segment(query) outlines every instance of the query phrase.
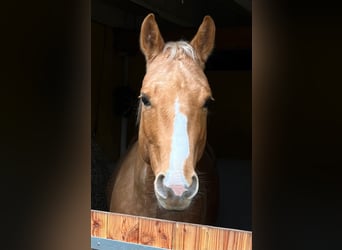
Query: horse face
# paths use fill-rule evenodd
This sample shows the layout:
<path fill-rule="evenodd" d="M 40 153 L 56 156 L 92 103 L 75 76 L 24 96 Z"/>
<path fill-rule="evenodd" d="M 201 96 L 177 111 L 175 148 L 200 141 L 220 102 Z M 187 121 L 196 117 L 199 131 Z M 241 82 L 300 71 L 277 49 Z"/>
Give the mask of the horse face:
<path fill-rule="evenodd" d="M 143 82 L 140 98 L 139 150 L 144 161 L 150 164 L 155 175 L 154 186 L 155 195 L 161 207 L 171 210 L 183 210 L 188 208 L 199 189 L 199 179 L 195 171 L 196 163 L 200 160 L 206 143 L 207 105 L 208 101 L 212 99 L 209 85 L 203 71 L 203 65 L 212 48 L 214 24 L 210 18 L 206 17 L 194 39 L 189 43 L 183 42 L 169 43 L 165 45 L 153 15 L 149 15 L 143 22 L 140 40 L 141 49 L 145 55 L 147 63 L 147 70 Z"/>

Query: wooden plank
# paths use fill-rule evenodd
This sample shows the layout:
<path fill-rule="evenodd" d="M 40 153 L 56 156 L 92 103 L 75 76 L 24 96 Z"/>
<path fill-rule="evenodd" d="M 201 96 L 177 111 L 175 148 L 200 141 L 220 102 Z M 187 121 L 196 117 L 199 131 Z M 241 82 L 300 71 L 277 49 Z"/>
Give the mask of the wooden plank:
<path fill-rule="evenodd" d="M 138 243 L 139 235 L 139 220 L 137 217 L 131 216 L 126 215 L 124 216 L 120 214 L 114 214 L 112 213 L 108 215 L 108 237 L 109 239 L 125 241 L 125 242 Z"/>
<path fill-rule="evenodd" d="M 239 232 L 239 235 L 238 244 L 237 244 L 239 249 L 246 250 L 251 250 L 252 248 L 252 239 L 251 234 L 243 233 L 244 232 Z"/>
<path fill-rule="evenodd" d="M 172 242 L 173 228 L 175 223 L 173 222 L 164 221 L 146 218 L 139 218 L 139 243 L 141 244 L 148 245 L 165 248 L 170 249 L 172 248 Z"/>
<path fill-rule="evenodd" d="M 96 211 L 91 210 L 91 236 L 105 238 L 107 237 L 107 222 L 108 216 L 107 218 L 107 213 L 103 213 Z"/>
<path fill-rule="evenodd" d="M 223 249 L 234 250 L 251 250 L 251 234 L 246 233 L 238 231 L 228 230 L 221 230 L 219 233 L 220 241 L 221 241 L 223 245 Z"/>
<path fill-rule="evenodd" d="M 106 238 L 118 241 L 156 247 L 167 249 L 180 250 L 196 249 L 201 250 L 207 249 L 230 250 L 252 250 L 252 233 L 248 231 L 230 229 L 201 225 L 178 222 L 167 221 L 149 218 L 91 210 L 91 236 L 94 237 Z"/>
<path fill-rule="evenodd" d="M 203 249 L 208 249 L 208 234 L 209 232 L 207 227 L 206 226 L 202 226 L 190 224 L 181 223 L 177 222 L 175 226 L 175 228 L 173 236 L 174 240 L 173 241 L 173 249 L 181 250 L 194 249 L 202 250 Z"/>
<path fill-rule="evenodd" d="M 173 238 L 172 245 L 173 249 L 182 250 L 184 249 L 184 243 L 183 245 L 184 237 L 184 233 L 185 235 L 184 228 L 184 224 L 177 222 L 176 221 L 174 228 L 173 234 Z"/>
<path fill-rule="evenodd" d="M 224 237 L 223 239 L 223 234 L 220 229 L 216 228 L 212 228 L 210 231 L 208 238 L 208 247 L 209 249 L 226 250 L 227 248 L 227 246 L 225 246 Z"/>

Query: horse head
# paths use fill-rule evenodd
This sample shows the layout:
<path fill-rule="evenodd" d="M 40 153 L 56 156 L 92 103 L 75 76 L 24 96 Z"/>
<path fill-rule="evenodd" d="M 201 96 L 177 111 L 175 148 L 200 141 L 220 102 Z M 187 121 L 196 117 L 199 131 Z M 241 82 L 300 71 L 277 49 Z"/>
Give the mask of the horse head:
<path fill-rule="evenodd" d="M 139 116 L 139 152 L 144 161 L 150 165 L 155 176 L 154 185 L 154 192 L 161 207 L 170 210 L 185 210 L 197 194 L 199 189 L 199 180 L 196 170 L 196 164 L 201 158 L 206 144 L 208 104 L 213 99 L 210 87 L 204 72 L 204 65 L 214 46 L 215 30 L 215 24 L 210 16 L 204 17 L 203 21 L 191 42 L 182 41 L 165 43 L 153 14 L 149 14 L 142 23 L 140 37 L 140 47 L 146 59 L 146 72 L 140 93 Z"/>

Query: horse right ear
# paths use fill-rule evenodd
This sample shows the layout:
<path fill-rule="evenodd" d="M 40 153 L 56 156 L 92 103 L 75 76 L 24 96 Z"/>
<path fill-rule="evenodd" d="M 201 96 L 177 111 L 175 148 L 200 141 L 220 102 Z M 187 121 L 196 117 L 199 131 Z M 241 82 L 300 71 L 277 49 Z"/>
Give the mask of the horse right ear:
<path fill-rule="evenodd" d="M 145 17 L 145 18 L 141 26 L 140 39 L 140 47 L 142 51 L 145 56 L 147 62 L 149 62 L 155 58 L 162 51 L 164 47 L 164 41 L 161 35 L 157 24 L 155 20 L 154 14 L 150 14 Z"/>

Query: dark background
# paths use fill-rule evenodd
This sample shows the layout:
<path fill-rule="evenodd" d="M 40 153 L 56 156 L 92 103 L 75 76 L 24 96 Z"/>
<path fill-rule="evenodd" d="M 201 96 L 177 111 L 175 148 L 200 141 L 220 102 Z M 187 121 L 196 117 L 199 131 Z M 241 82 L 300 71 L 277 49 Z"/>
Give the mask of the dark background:
<path fill-rule="evenodd" d="M 91 39 L 92 71 L 92 138 L 93 142 L 92 167 L 92 209 L 107 210 L 104 191 L 107 177 L 112 171 L 121 154 L 125 152 L 127 146 L 137 132 L 136 120 L 137 106 L 137 101 L 145 71 L 145 60 L 139 48 L 139 37 L 141 23 L 148 13 L 154 12 L 163 37 L 165 41 L 184 39 L 190 41 L 196 33 L 205 15 L 211 15 L 215 22 L 217 30 L 215 48 L 206 65 L 205 71 L 215 99 L 214 103 L 210 108 L 208 123 L 208 140 L 213 148 L 217 158 L 217 165 L 220 177 L 220 211 L 217 226 L 248 230 L 252 230 L 251 205 L 251 171 L 252 89 L 252 25 L 251 3 L 244 6 L 233 0 L 227 1 L 187 0 L 183 1 L 115 1 L 93 0 L 92 5 Z"/>
<path fill-rule="evenodd" d="M 4 2 L 2 6 L 1 25 L 1 125 L 1 151 L 2 247 L 10 249 L 89 249 L 90 242 L 91 172 L 91 27 L 90 2 L 78 1 L 57 1 Z M 340 241 L 342 217 L 340 169 L 342 165 L 341 158 L 341 82 L 340 63 L 342 55 L 341 8 L 332 2 L 327 3 L 310 1 L 260 1 L 253 2 L 252 113 L 252 150 L 253 249 L 340 249 Z"/>

